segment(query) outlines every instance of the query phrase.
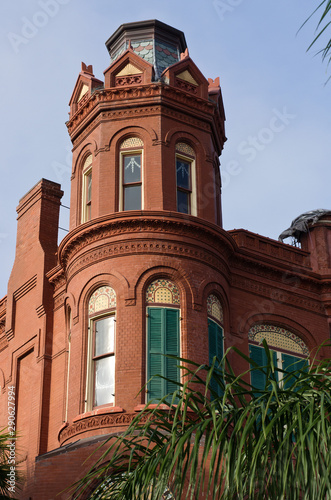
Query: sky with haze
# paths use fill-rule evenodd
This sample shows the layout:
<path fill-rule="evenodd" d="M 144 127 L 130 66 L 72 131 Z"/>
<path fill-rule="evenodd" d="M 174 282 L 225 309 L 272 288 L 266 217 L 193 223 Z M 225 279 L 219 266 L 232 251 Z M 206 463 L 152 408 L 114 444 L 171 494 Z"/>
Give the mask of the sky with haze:
<path fill-rule="evenodd" d="M 95 76 L 103 80 L 103 71 L 109 66 L 109 56 L 104 44 L 109 37 L 121 24 L 155 18 L 184 32 L 191 57 L 206 78 L 220 78 L 226 117 L 227 141 L 220 159 L 222 172 L 223 225 L 226 230 L 242 228 L 276 239 L 295 217 L 307 211 L 319 208 L 331 209 L 330 191 L 331 179 L 331 125 L 330 114 L 331 80 L 325 85 L 326 80 L 331 74 L 316 53 L 321 44 L 309 52 L 305 52 L 313 38 L 318 19 L 317 15 L 298 32 L 301 25 L 320 2 L 309 0 L 153 0 L 127 1 L 111 0 L 17 0 L 10 2 L 1 2 L 0 10 L 1 42 L 0 46 L 2 83 L 1 100 L 1 119 L 2 184 L 0 234 L 0 298 L 7 294 L 7 284 L 15 254 L 16 228 L 16 208 L 21 197 L 42 178 L 60 182 L 65 193 L 62 202 L 67 207 L 70 203 L 71 145 L 65 123 L 68 119 L 68 103 L 83 61 L 93 66 Z M 68 210 L 61 207 L 60 227 L 68 230 Z M 61 240 L 67 233 L 61 229 L 59 233 Z"/>

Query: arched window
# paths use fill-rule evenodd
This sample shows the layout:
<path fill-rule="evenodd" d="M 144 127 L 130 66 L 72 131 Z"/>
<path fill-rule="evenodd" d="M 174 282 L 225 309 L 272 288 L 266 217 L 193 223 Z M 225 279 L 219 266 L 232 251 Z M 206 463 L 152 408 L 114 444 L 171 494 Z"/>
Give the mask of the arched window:
<path fill-rule="evenodd" d="M 90 298 L 88 306 L 89 329 L 88 344 L 87 388 L 86 391 L 86 411 L 90 410 L 94 407 L 106 405 L 114 404 L 115 392 L 115 331 L 116 295 L 114 290 L 108 286 L 102 286 L 95 291 Z"/>
<path fill-rule="evenodd" d="M 196 202 L 196 192 L 195 169 L 195 154 L 193 149 L 187 144 L 182 142 L 176 143 L 176 177 L 177 199 L 177 211 L 183 213 L 194 215 L 197 215 Z"/>
<path fill-rule="evenodd" d="M 147 311 L 147 380 L 156 375 L 160 375 L 168 378 L 172 380 L 179 381 L 179 376 L 178 361 L 174 359 L 166 357 L 166 355 L 180 356 L 179 316 L 180 298 L 180 294 L 176 285 L 167 279 L 157 279 L 151 283 L 147 289 L 146 295 Z M 148 400 L 159 399 L 172 392 L 177 388 L 176 384 L 160 378 L 156 377 L 148 383 Z"/>
<path fill-rule="evenodd" d="M 266 354 L 263 345 L 261 348 L 262 341 L 265 339 L 273 357 L 274 365 L 285 372 L 293 372 L 299 369 L 304 369 L 307 365 L 307 359 L 309 352 L 305 343 L 295 334 L 283 328 L 277 326 L 266 324 L 261 324 L 251 327 L 248 333 L 249 347 L 250 357 L 260 366 L 265 366 L 267 362 Z M 259 389 L 264 389 L 266 377 L 262 371 L 255 370 L 251 372 L 251 382 L 253 386 Z M 279 382 L 281 382 L 282 372 L 275 372 Z M 292 383 L 289 379 L 287 384 Z"/>
<path fill-rule="evenodd" d="M 143 168 L 143 141 L 137 137 L 129 137 L 122 142 L 120 146 L 120 210 L 139 210 L 143 209 L 143 195 L 142 190 Z"/>
<path fill-rule="evenodd" d="M 207 300 L 208 328 L 209 356 L 209 364 L 212 365 L 215 355 L 218 361 L 222 360 L 224 352 L 223 341 L 224 336 L 223 329 L 223 310 L 220 302 L 216 295 L 210 294 Z M 217 384 L 215 380 L 211 380 L 211 388 L 219 395 L 221 395 L 221 387 Z"/>
<path fill-rule="evenodd" d="M 83 166 L 82 173 L 82 212 L 81 223 L 86 222 L 91 219 L 92 205 L 92 154 L 89 154 L 86 158 Z"/>

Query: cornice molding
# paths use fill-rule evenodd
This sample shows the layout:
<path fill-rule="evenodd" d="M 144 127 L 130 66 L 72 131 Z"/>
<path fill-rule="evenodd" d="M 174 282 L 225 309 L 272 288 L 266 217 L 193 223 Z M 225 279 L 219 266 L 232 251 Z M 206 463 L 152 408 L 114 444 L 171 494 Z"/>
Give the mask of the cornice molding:
<path fill-rule="evenodd" d="M 296 289 L 297 293 L 293 290 L 283 284 L 283 289 L 275 288 L 272 284 L 262 283 L 260 281 L 256 281 L 250 277 L 246 277 L 235 275 L 231 275 L 231 286 L 247 292 L 252 292 L 266 299 L 276 303 L 283 304 L 285 303 L 305 310 L 309 310 L 319 314 L 325 315 L 325 309 L 323 303 L 320 301 L 300 294 L 301 284 L 300 282 Z M 268 278 L 267 274 L 265 277 Z"/>
<path fill-rule="evenodd" d="M 149 242 L 149 250 L 144 246 L 140 249 L 136 246 L 135 251 L 150 251 L 152 245 L 154 250 L 159 253 L 167 250 L 167 242 L 158 240 L 158 235 L 177 235 L 181 237 L 191 238 L 192 242 L 171 242 L 179 248 L 173 248 L 174 251 L 198 256 L 200 250 L 206 252 L 206 245 L 210 247 L 210 255 L 221 251 L 223 258 L 227 259 L 234 250 L 234 244 L 226 232 L 216 225 L 192 216 L 182 216 L 178 213 L 168 212 L 131 212 L 130 217 L 126 211 L 90 221 L 76 228 L 63 239 L 59 248 L 59 259 L 63 268 L 67 271 L 75 255 L 82 249 L 92 243 L 101 241 L 106 244 L 105 239 L 120 235 L 130 234 L 155 233 L 155 243 Z M 117 245 L 118 249 L 113 251 L 118 254 L 132 252 L 132 245 L 137 243 L 127 238 L 122 242 L 110 242 L 112 246 Z M 97 254 L 93 257 L 98 258 L 98 253 L 103 251 L 99 248 L 95 248 L 91 251 Z M 188 251 L 188 246 L 196 247 L 194 251 Z M 198 248 L 199 242 L 202 241 L 201 249 Z M 110 248 L 108 244 L 108 253 Z M 140 244 L 144 244 L 143 240 Z"/>
<path fill-rule="evenodd" d="M 195 96 L 190 93 L 178 88 L 158 82 L 146 85 L 137 85 L 120 88 L 116 87 L 108 89 L 101 89 L 95 92 L 67 123 L 68 131 L 74 143 L 79 134 L 85 130 L 89 123 L 97 117 L 102 112 L 109 111 L 118 113 L 117 117 L 137 115 L 140 111 L 139 108 L 145 108 L 145 112 L 150 107 L 161 104 L 165 100 L 175 103 L 175 106 L 181 105 L 186 114 L 200 114 L 200 118 L 209 121 L 217 115 L 218 111 L 214 102 Z M 220 129 L 221 136 L 225 135 Z M 219 129 L 219 120 L 216 125 Z"/>

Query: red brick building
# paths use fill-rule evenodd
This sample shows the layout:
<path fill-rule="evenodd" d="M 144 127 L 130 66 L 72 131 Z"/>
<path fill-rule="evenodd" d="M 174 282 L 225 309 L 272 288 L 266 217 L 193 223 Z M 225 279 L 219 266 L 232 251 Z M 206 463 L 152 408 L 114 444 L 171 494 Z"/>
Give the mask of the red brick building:
<path fill-rule="evenodd" d="M 106 43 L 111 60 L 102 81 L 94 77 L 92 66 L 82 65 L 70 102 L 70 117 L 67 125 L 73 146 L 70 219 L 70 231 L 58 247 L 58 217 L 62 194 L 60 185 L 43 179 L 20 200 L 17 210 L 18 216 L 16 257 L 8 285 L 8 294 L 0 302 L 0 342 L 1 426 L 7 426 L 7 387 L 15 386 L 16 395 L 17 459 L 26 476 L 26 484 L 19 498 L 36 500 L 71 498 L 67 492 L 55 495 L 83 475 L 86 466 L 81 464 L 105 436 L 123 430 L 147 400 L 168 394 L 172 387 L 160 381 L 149 383 L 145 392 L 138 392 L 155 372 L 178 378 L 176 364 L 158 353 L 170 353 L 204 363 L 233 345 L 258 356 L 260 342 L 265 337 L 285 368 L 292 360 L 301 359 L 329 338 L 331 315 L 331 220 L 326 214 L 310 224 L 308 232 L 300 231 L 301 249 L 244 230 L 226 231 L 222 229 L 221 194 L 219 159 L 226 139 L 224 127 L 225 118 L 219 79 L 206 79 L 190 57 L 183 32 L 154 20 L 122 25 Z M 329 356 L 325 346 L 319 355 Z"/>

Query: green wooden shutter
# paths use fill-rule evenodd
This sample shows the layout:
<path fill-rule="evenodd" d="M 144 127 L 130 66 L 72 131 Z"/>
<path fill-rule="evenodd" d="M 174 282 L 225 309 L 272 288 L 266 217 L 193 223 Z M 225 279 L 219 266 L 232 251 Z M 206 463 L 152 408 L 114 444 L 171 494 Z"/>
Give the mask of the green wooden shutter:
<path fill-rule="evenodd" d="M 249 345 L 250 358 L 257 363 L 260 367 L 266 366 L 267 362 L 265 350 L 258 346 L 253 345 Z M 266 382 L 266 377 L 265 373 L 261 370 L 252 370 L 250 376 L 251 374 L 251 385 L 257 389 L 264 390 Z M 250 366 L 253 368 L 253 365 Z"/>
<path fill-rule="evenodd" d="M 179 309 L 159 308 L 150 307 L 148 310 L 148 365 L 147 374 L 148 380 L 155 375 L 160 375 L 169 379 L 178 381 L 179 377 L 178 360 L 168 358 L 164 355 L 180 356 L 179 341 Z M 148 399 L 160 399 L 177 388 L 176 384 L 167 381 L 160 378 L 156 377 L 148 383 Z"/>
<path fill-rule="evenodd" d="M 209 349 L 209 364 L 211 365 L 215 356 L 216 356 L 219 361 L 221 361 L 223 357 L 223 329 L 216 323 L 210 319 L 208 319 L 208 327 Z M 215 379 L 212 379 L 210 383 L 212 389 L 220 396 L 222 395 L 222 389 L 219 385 Z M 216 363 L 215 367 L 219 366 Z"/>
<path fill-rule="evenodd" d="M 163 350 L 163 327 L 162 308 L 148 308 L 148 364 L 147 376 L 148 380 L 155 375 L 163 375 L 162 358 L 161 353 Z M 162 396 L 162 379 L 155 376 L 148 384 L 148 400 L 155 399 L 160 399 Z"/>
<path fill-rule="evenodd" d="M 178 357 L 180 356 L 179 341 L 179 309 L 164 309 L 165 319 L 165 355 L 172 355 Z M 165 357 L 165 372 L 164 376 L 175 381 L 179 381 L 179 377 L 178 360 Z M 174 392 L 179 387 L 174 383 L 165 380 L 165 392 L 163 395 Z"/>
<path fill-rule="evenodd" d="M 282 356 L 282 362 L 283 370 L 287 372 L 287 373 L 291 373 L 296 371 L 299 370 L 307 370 L 308 368 L 308 364 L 307 360 L 291 355 L 283 353 Z M 295 376 L 293 374 L 293 377 L 288 377 L 284 385 L 284 389 L 286 389 L 290 387 L 294 381 Z M 286 377 L 286 375 L 283 376 Z"/>
<path fill-rule="evenodd" d="M 216 332 L 217 344 L 217 356 L 219 360 L 222 360 L 223 356 L 223 330 L 219 325 L 215 325 L 217 326 Z"/>
<path fill-rule="evenodd" d="M 278 367 L 278 365 L 277 358 L 282 355 L 279 352 L 275 351 L 271 351 L 272 353 L 273 362 L 275 369 L 275 373 L 274 371 L 275 378 L 278 383 L 279 380 L 279 373 L 277 369 Z"/>
<path fill-rule="evenodd" d="M 208 320 L 208 328 L 209 348 L 209 365 L 211 365 L 213 361 L 214 356 L 217 356 L 217 324 L 213 321 L 209 319 Z"/>

